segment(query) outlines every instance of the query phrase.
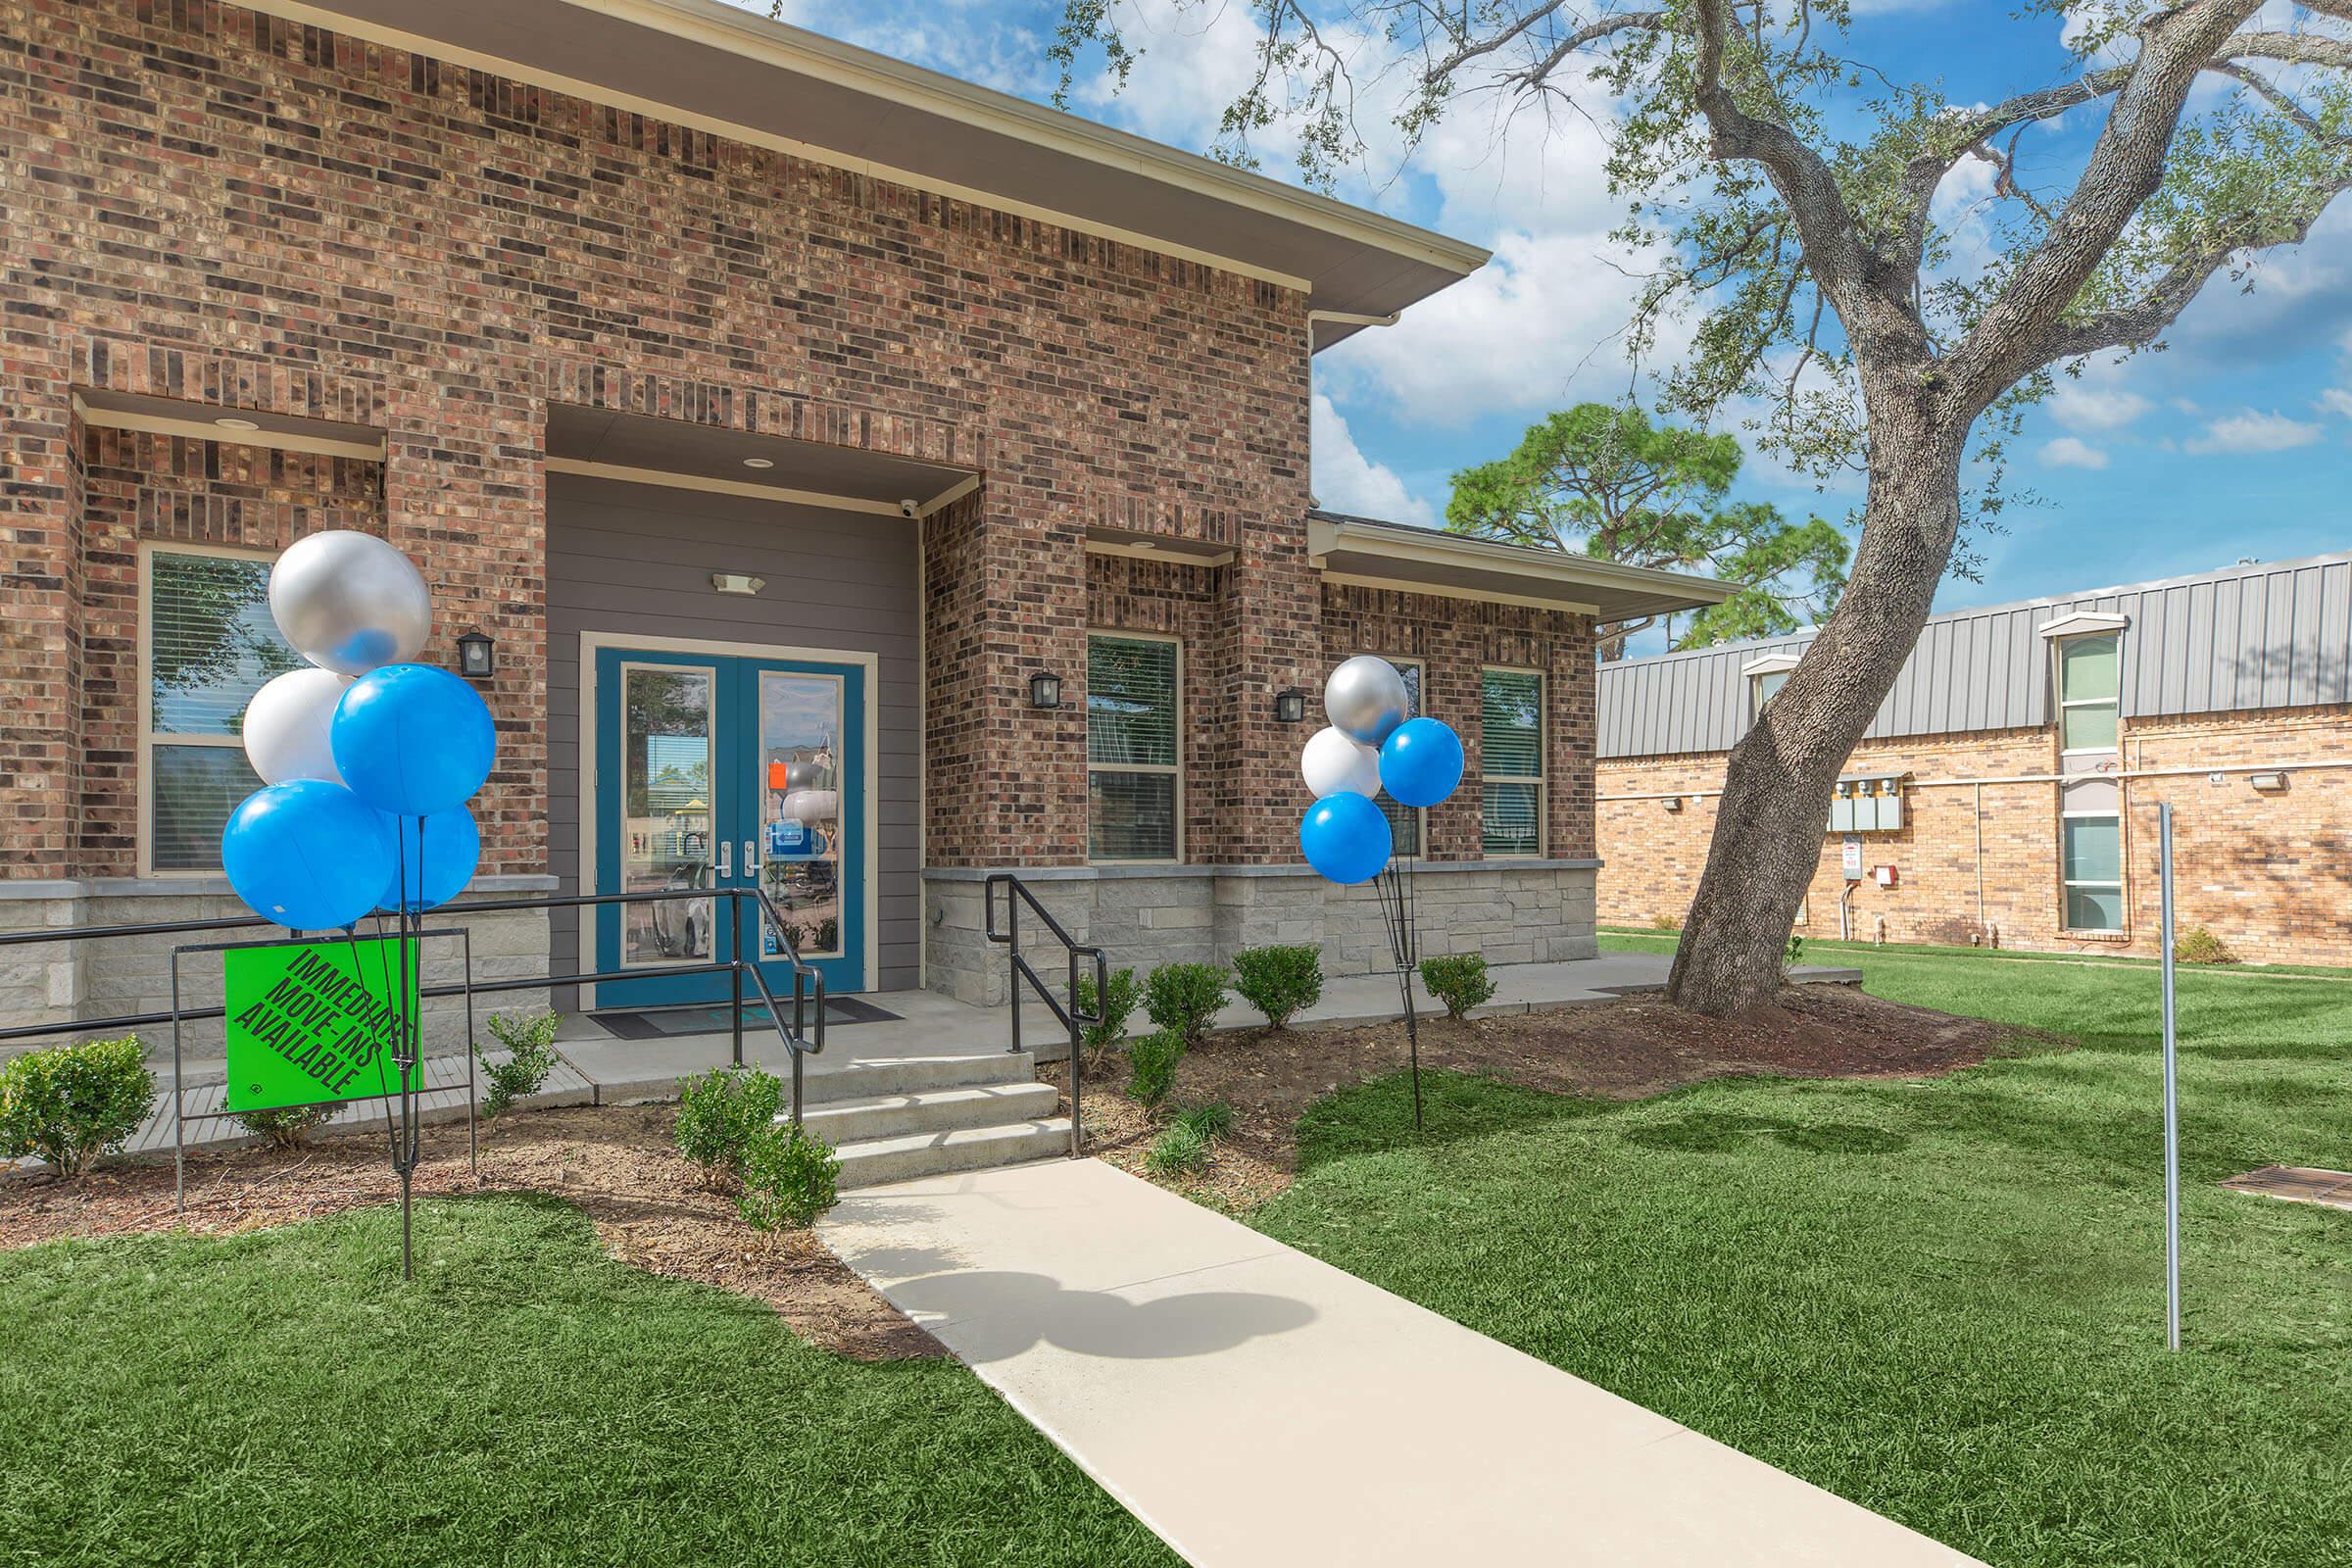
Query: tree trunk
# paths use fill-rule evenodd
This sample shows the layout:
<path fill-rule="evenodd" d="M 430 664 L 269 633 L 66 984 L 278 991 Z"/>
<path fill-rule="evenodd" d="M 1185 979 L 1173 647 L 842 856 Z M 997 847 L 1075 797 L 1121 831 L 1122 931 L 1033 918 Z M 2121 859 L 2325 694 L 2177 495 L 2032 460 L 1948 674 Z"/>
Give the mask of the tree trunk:
<path fill-rule="evenodd" d="M 1889 412 L 1884 404 L 1907 401 L 1900 392 L 1875 401 L 1865 523 L 1847 589 L 1809 648 L 1730 759 L 1706 866 L 1684 928 L 1668 983 L 1668 1001 L 1698 1012 L 1721 1017 L 1772 1000 L 1780 990 L 1787 938 L 1819 861 L 1836 781 L 1915 645 L 1953 548 L 1959 521 L 1959 467 L 1966 429 L 1945 430 L 1921 407 Z"/>

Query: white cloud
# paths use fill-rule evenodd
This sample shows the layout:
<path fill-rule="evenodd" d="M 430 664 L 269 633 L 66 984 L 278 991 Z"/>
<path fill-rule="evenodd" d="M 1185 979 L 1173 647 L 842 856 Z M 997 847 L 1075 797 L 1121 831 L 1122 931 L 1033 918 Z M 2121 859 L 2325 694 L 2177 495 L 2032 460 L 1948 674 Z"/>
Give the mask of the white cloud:
<path fill-rule="evenodd" d="M 2048 402 L 2049 412 L 2058 422 L 2070 430 L 2101 432 L 2122 429 L 2138 419 L 2155 406 L 2148 398 L 2120 387 L 2099 384 L 2088 369 L 2081 379 L 2061 376 Z"/>
<path fill-rule="evenodd" d="M 2053 467 L 2074 467 L 2094 470 L 2104 469 L 2109 464 L 2108 453 L 2074 436 L 2060 436 L 2046 443 L 2040 450 L 2041 462 Z"/>
<path fill-rule="evenodd" d="M 2267 414 L 2250 409 L 2212 420 L 2203 436 L 2186 441 L 2184 450 L 2198 454 L 2244 454 L 2277 452 L 2307 445 L 2319 439 L 2322 433 L 2320 424 L 2292 419 L 2274 411 Z"/>
<path fill-rule="evenodd" d="M 1435 507 L 1411 493 L 1393 469 L 1367 459 L 1356 444 L 1347 422 L 1326 395 L 1316 392 L 1311 401 L 1310 431 L 1313 493 L 1319 505 L 1333 510 L 1385 520 L 1434 525 L 1440 520 Z"/>
<path fill-rule="evenodd" d="M 2352 389 L 2340 387 L 2329 387 L 2322 390 L 2315 402 L 2315 409 L 2320 412 L 2352 417 Z"/>

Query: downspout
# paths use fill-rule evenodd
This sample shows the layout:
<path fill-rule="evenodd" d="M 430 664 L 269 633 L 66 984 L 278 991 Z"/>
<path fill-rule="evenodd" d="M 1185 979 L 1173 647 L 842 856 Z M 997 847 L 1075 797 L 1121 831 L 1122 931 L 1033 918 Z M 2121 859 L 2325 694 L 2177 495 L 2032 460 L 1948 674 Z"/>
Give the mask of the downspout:
<path fill-rule="evenodd" d="M 1983 783 L 1980 779 L 1974 787 L 1975 868 L 1977 888 L 1978 929 L 1981 941 L 1985 933 L 1985 888 L 1983 861 L 1983 819 L 1982 814 Z"/>

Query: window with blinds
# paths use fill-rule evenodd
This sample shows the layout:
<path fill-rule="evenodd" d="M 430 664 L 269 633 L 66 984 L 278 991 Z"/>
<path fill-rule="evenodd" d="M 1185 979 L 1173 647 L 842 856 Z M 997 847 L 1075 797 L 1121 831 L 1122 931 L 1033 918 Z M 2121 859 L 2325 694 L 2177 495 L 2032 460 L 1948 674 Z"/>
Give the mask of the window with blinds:
<path fill-rule="evenodd" d="M 1087 698 L 1091 856 L 1100 860 L 1175 860 L 1180 853 L 1179 647 L 1175 640 L 1127 634 L 1100 634 L 1089 638 Z"/>
<path fill-rule="evenodd" d="M 216 872 L 220 864 L 220 835 L 229 812 L 260 784 L 243 754 L 240 729 L 245 705 L 265 682 L 304 662 L 279 635 L 266 602 L 270 560 L 249 556 L 159 549 L 147 552 L 143 602 L 147 656 L 142 709 L 146 794 L 143 845 L 146 869 L 153 872 Z"/>
<path fill-rule="evenodd" d="M 1544 764 L 1543 710 L 1543 676 L 1537 672 L 1490 668 L 1482 671 L 1481 760 L 1484 853 L 1491 857 L 1534 857 L 1543 854 Z"/>

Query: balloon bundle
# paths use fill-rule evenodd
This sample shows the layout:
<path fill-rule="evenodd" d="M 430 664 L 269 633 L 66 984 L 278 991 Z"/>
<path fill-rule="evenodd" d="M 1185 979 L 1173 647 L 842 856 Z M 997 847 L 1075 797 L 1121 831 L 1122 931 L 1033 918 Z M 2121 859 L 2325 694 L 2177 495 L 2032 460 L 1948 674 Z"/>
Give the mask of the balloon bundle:
<path fill-rule="evenodd" d="M 1402 807 L 1433 807 L 1450 797 L 1462 779 L 1466 760 L 1459 737 L 1448 725 L 1428 716 L 1409 716 L 1410 694 L 1398 669 L 1376 656 L 1356 656 L 1339 664 L 1325 682 L 1324 705 L 1329 725 L 1309 739 L 1301 753 L 1301 774 L 1316 799 L 1300 820 L 1299 843 L 1307 863 L 1327 880 L 1343 885 L 1374 884 L 1391 942 L 1412 1054 L 1416 1126 L 1421 1124 L 1421 1102 L 1412 975 L 1417 959 L 1417 927 L 1411 875 L 1418 853 L 1408 853 L 1398 865 L 1391 823 L 1373 798 L 1383 790 Z"/>
<path fill-rule="evenodd" d="M 222 865 L 233 890 L 257 913 L 296 931 L 342 931 L 348 941 L 363 917 L 392 915 L 400 924 L 402 967 L 398 999 L 387 975 L 385 1004 L 396 1014 L 404 1135 L 393 1148 L 405 1191 L 416 1152 L 413 1101 L 420 999 L 408 995 L 416 917 L 455 897 L 473 876 L 481 840 L 467 802 L 486 780 L 495 760 L 495 729 L 487 708 L 471 686 L 446 670 L 411 662 L 422 651 L 431 623 L 430 593 L 414 564 L 394 547 L 368 534 L 340 530 L 307 536 L 285 552 L 270 572 L 267 593 L 272 617 L 287 642 L 311 663 L 270 680 L 249 702 L 241 728 L 245 753 L 264 785 L 236 807 L 223 829 Z"/>

